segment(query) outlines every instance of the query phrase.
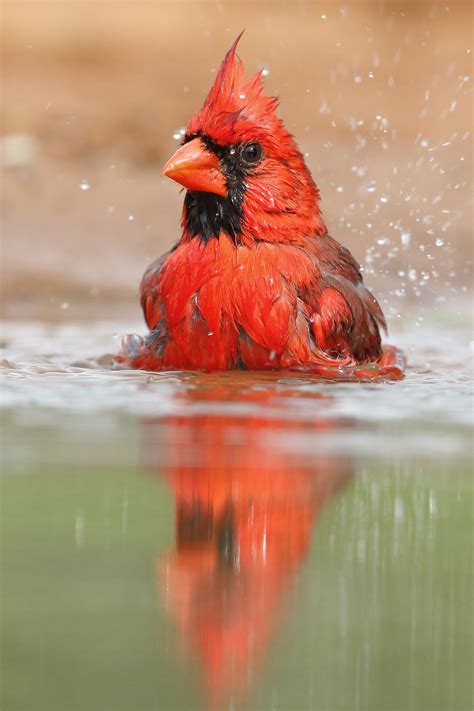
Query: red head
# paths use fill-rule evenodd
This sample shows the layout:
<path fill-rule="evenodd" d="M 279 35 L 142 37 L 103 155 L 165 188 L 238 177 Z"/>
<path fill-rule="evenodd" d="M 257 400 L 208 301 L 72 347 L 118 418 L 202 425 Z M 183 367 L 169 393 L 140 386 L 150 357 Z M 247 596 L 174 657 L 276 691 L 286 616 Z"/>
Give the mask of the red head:
<path fill-rule="evenodd" d="M 235 53 L 240 35 L 227 53 L 203 106 L 190 120 L 183 144 L 165 166 L 162 172 L 188 188 L 183 214 L 184 240 L 197 236 L 205 240 L 226 232 L 238 243 L 250 244 L 255 240 L 278 242 L 296 242 L 301 238 L 326 232 L 317 203 L 319 194 L 294 140 L 275 113 L 278 103 L 276 98 L 263 96 L 262 71 L 249 79 L 245 77 L 242 63 Z"/>

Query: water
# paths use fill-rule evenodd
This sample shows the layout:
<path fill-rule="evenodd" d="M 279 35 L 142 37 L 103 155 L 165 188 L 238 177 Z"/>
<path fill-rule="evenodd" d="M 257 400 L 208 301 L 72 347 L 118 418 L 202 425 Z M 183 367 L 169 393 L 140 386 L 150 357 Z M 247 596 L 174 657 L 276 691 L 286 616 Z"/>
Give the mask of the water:
<path fill-rule="evenodd" d="M 408 354 L 410 368 L 403 382 L 370 384 L 328 383 L 309 376 L 265 373 L 206 374 L 111 371 L 99 355 L 117 350 L 117 335 L 134 329 L 124 323 L 12 324 L 4 325 L 2 530 L 3 566 L 3 709 L 29 711 L 130 711 L 154 709 L 339 710 L 468 710 L 472 704 L 472 528 L 471 439 L 472 399 L 468 319 L 450 314 L 447 320 L 428 318 L 391 336 Z"/>

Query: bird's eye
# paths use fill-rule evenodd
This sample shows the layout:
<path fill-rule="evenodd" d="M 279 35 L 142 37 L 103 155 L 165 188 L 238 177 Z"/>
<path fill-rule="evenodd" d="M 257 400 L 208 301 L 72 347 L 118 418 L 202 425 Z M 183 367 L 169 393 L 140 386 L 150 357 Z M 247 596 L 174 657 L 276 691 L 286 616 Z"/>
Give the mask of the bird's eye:
<path fill-rule="evenodd" d="M 242 153 L 242 157 L 245 162 L 249 164 L 256 164 L 261 160 L 263 152 L 262 147 L 259 143 L 252 143 L 246 145 L 243 149 Z"/>

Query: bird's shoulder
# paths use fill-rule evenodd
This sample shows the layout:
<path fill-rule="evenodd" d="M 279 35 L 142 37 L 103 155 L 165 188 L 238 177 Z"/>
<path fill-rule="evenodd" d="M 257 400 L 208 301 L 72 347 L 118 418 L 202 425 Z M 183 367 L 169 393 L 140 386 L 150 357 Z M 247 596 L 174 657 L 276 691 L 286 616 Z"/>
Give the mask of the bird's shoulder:
<path fill-rule="evenodd" d="M 314 238 L 306 240 L 304 247 L 315 256 L 322 271 L 327 273 L 336 274 L 355 284 L 362 282 L 362 278 L 360 266 L 348 248 L 344 246 L 327 233 Z"/>

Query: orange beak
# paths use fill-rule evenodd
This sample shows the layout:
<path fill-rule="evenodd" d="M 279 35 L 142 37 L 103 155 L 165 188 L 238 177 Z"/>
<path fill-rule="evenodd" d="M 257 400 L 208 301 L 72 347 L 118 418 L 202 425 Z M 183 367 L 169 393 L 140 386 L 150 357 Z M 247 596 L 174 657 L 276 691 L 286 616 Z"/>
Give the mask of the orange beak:
<path fill-rule="evenodd" d="M 207 149 L 200 138 L 195 138 L 178 149 L 165 165 L 161 173 L 179 183 L 189 190 L 215 193 L 226 198 L 228 194 L 225 176 L 221 170 L 220 162 L 217 156 Z"/>

